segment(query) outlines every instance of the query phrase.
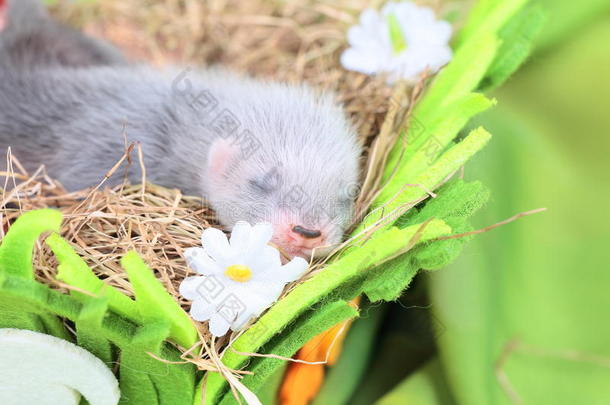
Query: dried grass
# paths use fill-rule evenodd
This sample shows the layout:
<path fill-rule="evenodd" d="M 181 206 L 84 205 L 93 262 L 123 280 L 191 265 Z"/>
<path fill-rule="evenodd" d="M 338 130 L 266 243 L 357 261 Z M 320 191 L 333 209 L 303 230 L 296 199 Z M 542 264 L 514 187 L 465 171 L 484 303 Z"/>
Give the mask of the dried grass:
<path fill-rule="evenodd" d="M 22 170 L 15 172 L 1 172 L 0 176 L 16 180 L 17 186 L 9 191 L 3 191 L 0 212 L 3 230 L 21 213 L 28 210 L 51 207 L 60 209 L 65 215 L 61 233 L 72 245 L 80 255 L 86 259 L 98 276 L 127 294 L 132 296 L 132 291 L 124 273 L 119 265 L 119 260 L 127 251 L 135 249 L 156 272 L 158 277 L 172 295 L 177 296 L 178 283 L 189 273 L 182 255 L 184 247 L 199 245 L 200 232 L 215 223 L 213 212 L 207 208 L 199 198 L 184 196 L 177 190 L 171 190 L 150 184 L 142 185 L 123 185 L 112 188 L 105 188 L 69 193 L 47 176 L 42 168 L 30 176 Z M 56 264 L 51 253 L 45 247 L 35 255 L 37 279 L 56 288 L 62 288 L 55 279 Z"/>
<path fill-rule="evenodd" d="M 423 81 L 415 87 L 401 85 L 394 91 L 380 78 L 374 78 L 343 70 L 339 64 L 339 55 L 346 45 L 345 34 L 346 28 L 356 22 L 359 11 L 377 2 L 361 0 L 310 1 L 250 0 L 165 0 L 133 1 L 106 0 L 87 3 L 60 2 L 53 10 L 58 18 L 82 27 L 85 31 L 115 43 L 134 59 L 150 61 L 158 65 L 175 63 L 196 66 L 219 64 L 260 77 L 269 77 L 290 82 L 308 82 L 317 88 L 333 90 L 350 115 L 364 146 L 362 179 L 364 184 L 357 206 L 365 212 L 380 186 L 381 168 L 404 120 L 422 88 Z M 118 260 L 129 250 L 135 249 L 153 269 L 168 291 L 179 300 L 178 285 L 189 272 L 182 255 L 184 248 L 199 245 L 202 230 L 210 226 L 219 226 L 212 211 L 198 198 L 185 196 L 178 191 L 151 185 L 123 185 L 112 188 L 104 188 L 105 173 L 100 173 L 100 187 L 69 194 L 42 169 L 28 174 L 9 153 L 8 169 L 0 174 L 0 184 L 5 183 L 0 199 L 0 221 L 2 234 L 20 213 L 38 208 L 51 207 L 60 209 L 65 215 L 61 233 L 90 265 L 99 277 L 129 295 L 133 294 Z M 200 345 L 186 351 L 183 357 L 205 370 L 220 366 L 219 352 L 233 336 L 214 341 L 202 326 Z M 68 287 L 55 280 L 56 262 L 49 250 L 40 244 L 35 255 L 36 278 L 41 282 L 63 291 Z M 137 162 L 136 150 L 132 147 L 124 157 Z M 448 6 L 442 1 L 421 1 L 439 8 Z M 223 374 L 238 377 L 238 373 L 223 369 Z M 323 261 L 311 267 L 316 272 L 322 267 Z M 180 301 L 187 310 L 188 303 Z"/>

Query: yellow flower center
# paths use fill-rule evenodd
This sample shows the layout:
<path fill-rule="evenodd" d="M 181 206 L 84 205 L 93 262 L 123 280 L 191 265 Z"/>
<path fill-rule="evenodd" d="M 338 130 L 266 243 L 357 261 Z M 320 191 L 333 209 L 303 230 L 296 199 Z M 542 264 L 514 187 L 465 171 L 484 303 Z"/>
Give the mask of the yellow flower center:
<path fill-rule="evenodd" d="M 240 282 L 245 282 L 251 279 L 252 275 L 251 269 L 245 265 L 238 264 L 232 265 L 227 267 L 225 271 L 225 275 L 235 281 Z"/>

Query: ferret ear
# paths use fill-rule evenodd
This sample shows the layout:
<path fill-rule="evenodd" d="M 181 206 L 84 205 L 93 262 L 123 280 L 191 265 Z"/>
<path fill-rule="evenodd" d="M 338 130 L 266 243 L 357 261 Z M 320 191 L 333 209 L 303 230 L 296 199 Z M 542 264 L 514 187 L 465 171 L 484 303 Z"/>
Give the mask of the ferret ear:
<path fill-rule="evenodd" d="M 218 180 L 227 175 L 229 169 L 234 162 L 237 156 L 237 147 L 229 141 L 224 139 L 218 139 L 212 142 L 208 155 L 207 167 L 208 169 L 208 175 L 212 178 Z"/>
<path fill-rule="evenodd" d="M 3 31 L 6 25 L 7 11 L 7 0 L 0 0 L 0 32 Z"/>

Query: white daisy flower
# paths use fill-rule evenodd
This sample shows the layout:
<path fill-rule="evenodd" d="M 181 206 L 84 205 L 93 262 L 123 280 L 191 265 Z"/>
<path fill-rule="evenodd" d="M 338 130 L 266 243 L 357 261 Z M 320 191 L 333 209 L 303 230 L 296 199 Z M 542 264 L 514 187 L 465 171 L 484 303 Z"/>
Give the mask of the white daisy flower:
<path fill-rule="evenodd" d="M 238 222 L 234 227 L 229 241 L 224 233 L 218 229 L 208 228 L 202 234 L 203 248 L 190 248 L 185 251 L 185 257 L 189 266 L 202 276 L 187 277 L 180 285 L 180 294 L 193 302 L 190 311 L 191 316 L 198 321 L 209 321 L 209 330 L 215 336 L 224 336 L 229 329 L 236 331 L 241 329 L 252 319 L 257 317 L 277 300 L 287 283 L 299 279 L 309 267 L 307 261 L 299 257 L 292 259 L 289 263 L 282 265 L 279 251 L 268 245 L 273 233 L 272 224 L 262 223 L 252 226 L 245 222 Z"/>
<path fill-rule="evenodd" d="M 391 2 L 386 4 L 380 12 L 373 9 L 365 9 L 360 16 L 360 24 L 349 28 L 348 35 L 349 48 L 345 50 L 341 56 L 341 63 L 347 69 L 368 74 L 387 73 L 389 83 L 400 79 L 413 80 L 428 68 L 432 72 L 436 72 L 452 59 L 452 51 L 448 44 L 452 33 L 451 25 L 447 21 L 437 20 L 432 9 L 406 1 L 401 3 Z"/>

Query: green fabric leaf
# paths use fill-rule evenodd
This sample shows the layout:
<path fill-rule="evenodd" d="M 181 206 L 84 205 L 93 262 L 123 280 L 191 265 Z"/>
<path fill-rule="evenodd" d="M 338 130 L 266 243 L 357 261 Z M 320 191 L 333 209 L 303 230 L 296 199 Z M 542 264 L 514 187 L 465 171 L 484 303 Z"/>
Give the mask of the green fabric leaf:
<path fill-rule="evenodd" d="M 457 136 L 472 117 L 486 110 L 495 104 L 495 100 L 490 100 L 480 93 L 469 93 L 449 106 L 438 111 L 431 121 L 422 121 L 417 117 L 412 118 L 419 123 L 409 131 L 407 137 L 398 141 L 399 145 L 406 142 L 406 148 L 400 152 L 390 156 L 386 167 L 384 179 L 387 183 L 381 191 L 377 199 L 379 205 L 389 200 L 404 187 L 404 183 L 414 178 L 431 166 L 447 147 Z"/>
<path fill-rule="evenodd" d="M 278 368 L 271 376 L 266 379 L 262 387 L 255 392 L 262 404 L 267 405 L 276 405 L 278 402 L 278 393 L 283 381 L 284 376 L 286 368 L 286 364 Z M 201 402 L 194 404 L 197 405 L 201 405 Z"/>
<path fill-rule="evenodd" d="M 179 344 L 186 348 L 189 348 L 194 345 L 198 338 L 197 330 L 189 316 L 167 292 L 163 286 L 155 277 L 152 271 L 136 253 L 132 251 L 127 253 L 120 262 L 127 273 L 135 294 L 137 307 L 143 322 L 158 319 L 161 317 L 170 321 L 171 325 L 171 337 Z"/>
<path fill-rule="evenodd" d="M 458 49 L 468 46 L 474 39 L 484 35 L 495 34 L 530 0 L 479 0 L 474 7 L 465 26 L 462 28 L 456 41 L 456 45 Z"/>
<path fill-rule="evenodd" d="M 502 45 L 495 59 L 481 84 L 480 89 L 488 91 L 499 86 L 514 73 L 530 54 L 533 47 L 533 40 L 541 30 L 546 18 L 541 6 L 536 5 L 526 7 L 507 24 L 500 32 L 500 37 L 502 41 Z"/>
<path fill-rule="evenodd" d="M 75 322 L 78 345 L 87 350 L 106 363 L 112 369 L 114 360 L 113 351 L 113 347 L 109 340 L 104 335 L 102 329 L 103 321 L 108 309 L 108 300 L 105 298 L 95 298 L 88 301 L 82 308 L 78 318 Z"/>
<path fill-rule="evenodd" d="M 381 265 L 367 272 L 364 291 L 372 302 L 381 300 L 390 301 L 397 299 L 408 286 L 419 269 L 436 270 L 444 267 L 455 260 L 461 252 L 463 246 L 470 238 L 463 238 L 429 242 L 421 244 L 409 254 L 399 257 Z M 450 182 L 439 189 L 436 197 L 427 202 L 421 211 L 412 211 L 397 220 L 397 226 L 402 227 L 421 222 L 428 218 L 440 218 L 450 225 L 454 234 L 462 233 L 471 230 L 468 220 L 489 198 L 489 191 L 479 182 L 465 183 L 461 178 Z"/>
<path fill-rule="evenodd" d="M 367 215 L 353 234 L 357 234 L 378 221 L 388 213 L 400 207 L 411 206 L 415 205 L 418 201 L 426 196 L 426 190 L 430 190 L 435 188 L 439 184 L 449 175 L 459 169 L 466 161 L 487 144 L 491 137 L 489 133 L 482 128 L 478 128 L 470 133 L 466 138 L 443 153 L 430 168 L 413 179 L 412 184 L 419 186 L 408 187 L 392 201 L 386 204 L 383 210 L 376 210 Z"/>
<path fill-rule="evenodd" d="M 495 57 L 500 44 L 496 36 L 491 34 L 487 34 L 476 38 L 466 44 L 463 48 L 456 51 L 452 61 L 444 68 L 437 75 L 421 100 L 414 109 L 413 115 L 424 122 L 429 121 L 429 117 L 435 116 L 438 109 L 443 109 L 472 92 L 476 89 L 488 70 Z"/>
<path fill-rule="evenodd" d="M 141 327 L 134 336 L 130 345 L 121 349 L 121 377 L 127 372 L 128 378 L 125 386 L 129 391 L 125 395 L 129 400 L 128 404 L 148 404 L 153 392 L 156 399 L 160 405 L 192 405 L 194 393 L 195 375 L 194 367 L 189 364 L 168 364 L 154 358 L 147 353 L 151 353 L 163 358 L 169 357 L 168 360 L 175 361 L 179 360 L 179 355 L 176 350 L 165 350 L 164 340 L 169 336 L 171 327 L 168 321 L 158 321 Z M 146 390 L 141 390 L 140 386 L 134 381 L 143 381 L 141 375 L 145 375 L 151 382 L 144 382 Z M 152 385 L 153 391 L 149 390 Z"/>
<path fill-rule="evenodd" d="M 17 220 L 2 242 L 4 268 L 0 266 L 0 327 L 24 328 L 54 335 L 68 340 L 70 337 L 58 317 L 69 319 L 76 325 L 77 342 L 110 365 L 114 364 L 114 347 L 119 347 L 120 381 L 122 392 L 122 403 L 172 405 L 192 405 L 197 374 L 192 364 L 169 364 L 153 358 L 149 353 L 172 362 L 180 361 L 180 352 L 165 342 L 171 330 L 172 308 L 165 302 L 156 305 L 156 317 L 150 312 L 143 311 L 147 326 L 140 327 L 109 309 L 112 294 L 99 297 L 65 295 L 24 276 L 31 272 L 31 263 L 13 259 L 9 254 L 31 258 L 31 252 L 38 234 L 47 229 L 58 229 L 61 216 L 57 211 L 44 210 L 29 212 Z M 65 241 L 55 234 L 49 243 L 57 253 L 65 274 L 97 292 L 114 291 L 91 279 L 92 272 Z M 122 262 L 137 286 L 135 290 L 144 298 L 142 302 L 153 299 L 146 294 L 156 293 L 156 299 L 171 299 L 138 256 L 133 253 Z M 19 271 L 6 271 L 6 263 L 13 269 Z M 134 305 L 130 299 L 128 306 Z"/>
<path fill-rule="evenodd" d="M 0 306 L 4 307 L 8 307 L 12 306 L 15 312 L 23 312 L 32 313 L 38 315 L 47 315 L 51 312 L 62 317 L 73 319 L 77 317 L 80 310 L 80 305 L 69 297 L 50 289 L 46 286 L 38 283 L 34 281 L 12 276 L 0 275 Z"/>
<path fill-rule="evenodd" d="M 67 284 L 101 297 L 107 297 L 109 307 L 115 312 L 135 321 L 139 321 L 140 317 L 136 303 L 130 298 L 119 291 L 100 280 L 85 262 L 64 239 L 57 234 L 52 234 L 46 239 L 46 243 L 52 250 L 59 262 L 57 278 Z M 91 300 L 91 296 L 75 291 L 71 291 L 71 294 L 83 301 Z"/>
<path fill-rule="evenodd" d="M 34 272 L 32 264 L 32 256 L 34 247 L 37 240 L 43 232 L 50 231 L 58 232 L 60 227 L 62 216 L 59 211 L 44 209 L 25 213 L 19 217 L 11 227 L 3 239 L 0 245 L 0 271 L 10 274 L 29 279 L 34 279 Z"/>
<path fill-rule="evenodd" d="M 479 182 L 466 182 L 458 179 L 450 182 L 438 190 L 438 197 L 430 200 L 421 211 L 400 219 L 407 224 L 420 221 L 425 218 L 434 217 L 440 217 L 450 225 L 454 234 L 459 234 L 473 230 L 468 219 L 487 202 L 490 196 L 490 191 Z M 437 270 L 447 266 L 459 256 L 463 247 L 473 236 L 450 239 L 451 240 L 434 241 L 418 248 L 413 257 L 415 267 L 430 270 Z"/>
<path fill-rule="evenodd" d="M 401 294 L 408 286 L 417 273 L 419 269 L 413 262 L 411 255 L 407 254 L 398 257 L 372 269 L 364 281 L 363 291 L 371 302 L 382 301 L 392 301 L 398 298 Z"/>

